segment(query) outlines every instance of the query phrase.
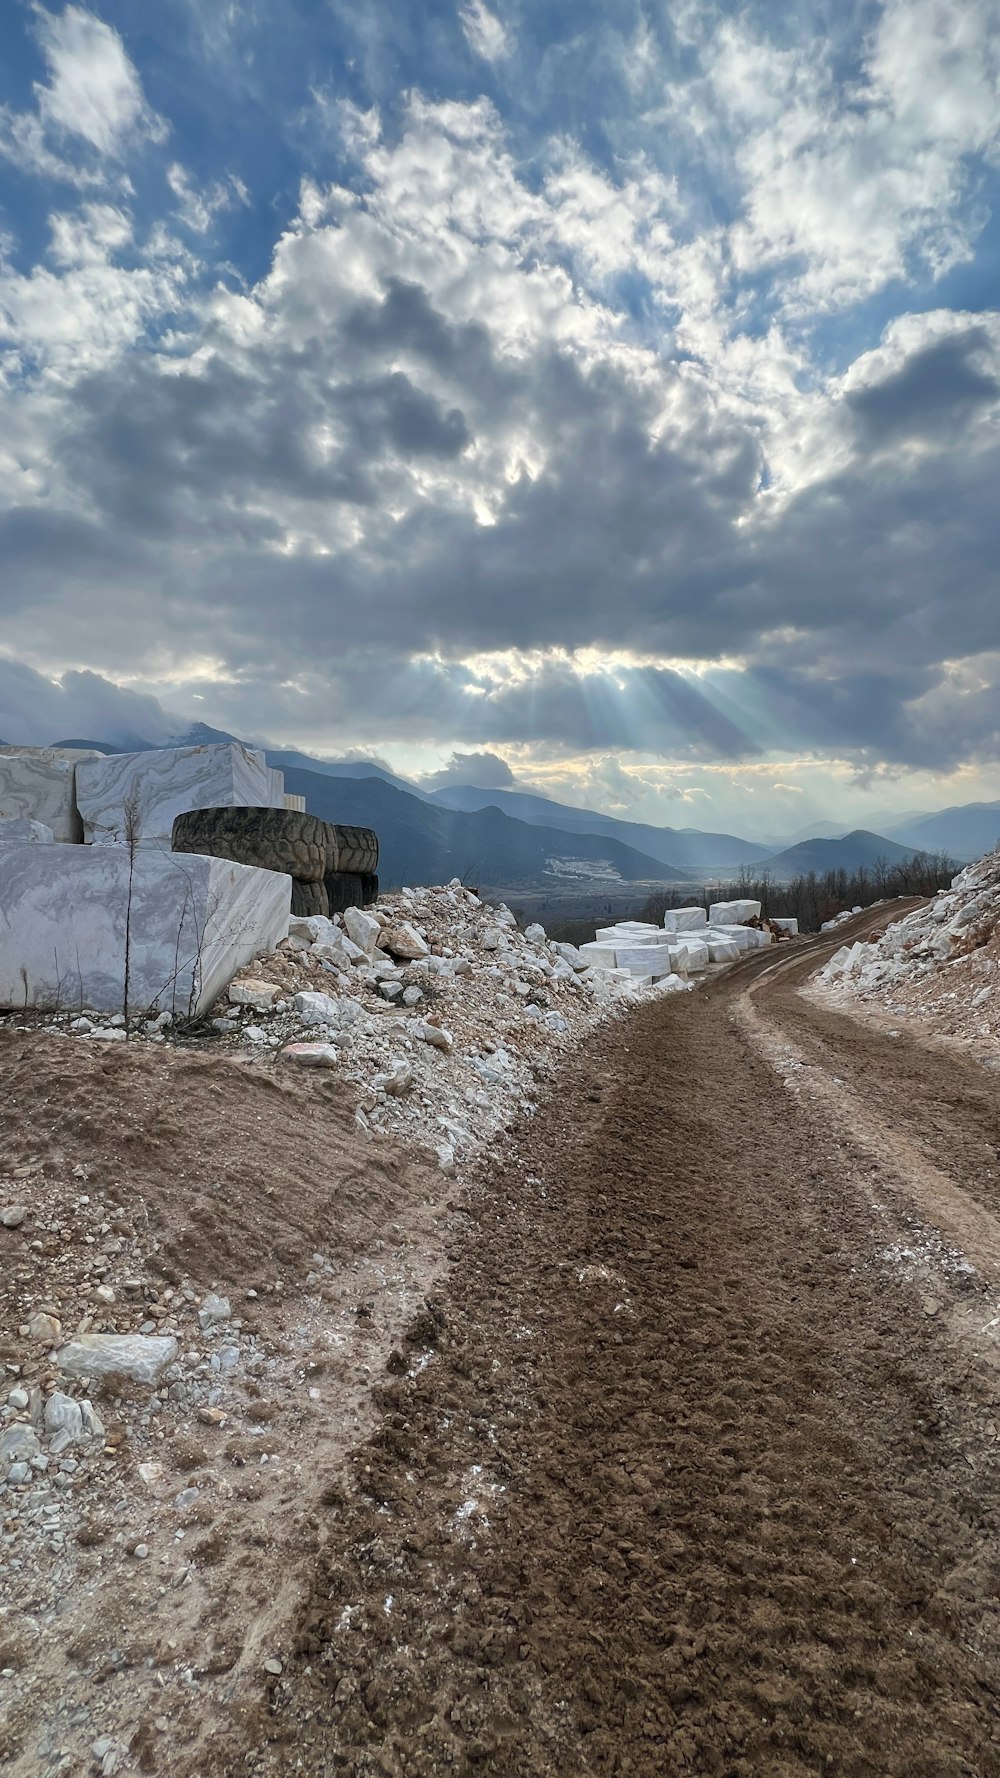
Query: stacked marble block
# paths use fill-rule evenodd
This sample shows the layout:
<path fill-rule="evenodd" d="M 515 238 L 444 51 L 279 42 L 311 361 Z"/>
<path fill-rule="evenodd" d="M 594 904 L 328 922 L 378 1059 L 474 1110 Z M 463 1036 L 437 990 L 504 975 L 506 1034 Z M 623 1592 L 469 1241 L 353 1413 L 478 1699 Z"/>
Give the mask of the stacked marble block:
<path fill-rule="evenodd" d="M 707 913 L 701 906 L 666 911 L 662 928 L 647 922 L 627 921 L 597 931 L 595 941 L 581 945 L 579 950 L 590 966 L 617 977 L 629 977 L 640 984 L 653 983 L 673 973 L 684 977 L 708 967 L 710 963 L 735 962 L 741 953 L 770 944 L 771 933 L 743 923 L 760 915 L 760 902 L 748 901 L 714 905 Z"/>
<path fill-rule="evenodd" d="M 291 895 L 290 877 L 213 858 L 170 852 L 170 834 L 176 813 L 217 804 L 284 808 L 283 775 L 268 768 L 264 755 L 234 743 L 106 756 L 87 750 L 0 748 L 0 1008 L 127 1010 L 195 1017 L 206 1010 L 243 964 L 274 948 L 287 929 Z"/>

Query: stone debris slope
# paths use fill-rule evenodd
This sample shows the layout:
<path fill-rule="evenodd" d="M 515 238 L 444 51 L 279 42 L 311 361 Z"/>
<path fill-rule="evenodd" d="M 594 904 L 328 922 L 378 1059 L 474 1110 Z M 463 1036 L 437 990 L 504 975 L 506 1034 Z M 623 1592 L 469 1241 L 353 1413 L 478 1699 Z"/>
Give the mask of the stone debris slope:
<path fill-rule="evenodd" d="M 875 1011 L 924 1023 L 937 1032 L 995 1050 L 1000 1034 L 1000 848 L 965 869 L 928 903 L 869 939 L 842 946 L 816 976 L 813 988 L 827 998 L 842 1003 L 862 1003 Z"/>
<path fill-rule="evenodd" d="M 368 1130 L 399 1135 L 435 1147 L 442 1170 L 452 1172 L 493 1140 L 513 1120 L 533 1113 L 540 1085 L 565 1049 L 581 1041 L 601 1018 L 644 997 L 686 990 L 689 982 L 673 968 L 654 982 L 648 972 L 594 968 L 576 947 L 549 940 L 540 924 L 521 932 L 509 908 L 488 905 L 456 880 L 444 887 L 405 889 L 368 910 L 348 909 L 342 917 L 291 919 L 288 936 L 273 954 L 241 970 L 215 1012 L 214 1029 L 234 1045 L 285 1064 L 333 1070 L 359 1093 L 357 1121 Z"/>

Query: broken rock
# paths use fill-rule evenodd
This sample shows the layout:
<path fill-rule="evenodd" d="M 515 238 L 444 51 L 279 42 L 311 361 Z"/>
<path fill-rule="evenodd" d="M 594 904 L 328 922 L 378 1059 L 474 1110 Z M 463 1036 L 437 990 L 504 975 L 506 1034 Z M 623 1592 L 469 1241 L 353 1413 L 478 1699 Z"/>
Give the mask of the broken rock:
<path fill-rule="evenodd" d="M 174 1336 L 89 1334 L 80 1334 L 56 1352 L 56 1362 L 63 1375 L 95 1378 L 119 1373 L 135 1382 L 150 1384 L 157 1382 L 165 1369 L 177 1357 L 178 1343 Z"/>

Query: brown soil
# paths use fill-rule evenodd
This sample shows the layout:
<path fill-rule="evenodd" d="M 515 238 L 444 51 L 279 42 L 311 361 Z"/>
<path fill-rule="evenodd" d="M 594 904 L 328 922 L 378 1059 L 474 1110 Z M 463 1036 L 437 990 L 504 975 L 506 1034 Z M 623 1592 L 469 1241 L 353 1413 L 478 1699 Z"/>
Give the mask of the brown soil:
<path fill-rule="evenodd" d="M 416 1280 L 376 1306 L 379 1420 L 365 1437 L 359 1395 L 338 1438 L 290 1419 L 293 1465 L 246 1528 L 220 1511 L 191 1562 L 202 1614 L 187 1612 L 183 1675 L 164 1645 L 179 1594 L 121 1592 L 121 1615 L 146 1638 L 149 1681 L 137 1653 L 125 1678 L 85 1650 L 74 1657 L 83 1698 L 120 1686 L 126 1773 L 170 1771 L 172 1778 L 349 1774 L 354 1778 L 571 1778 L 706 1773 L 721 1778 L 1000 1778 L 1000 1558 L 995 1537 L 1000 1494 L 1000 1237 L 994 1246 L 999 1112 L 993 1078 L 976 1067 L 817 1009 L 795 991 L 803 977 L 872 916 L 821 940 L 748 959 L 692 995 L 671 997 L 601 1031 L 563 1074 L 517 1149 L 478 1183 L 462 1212 L 433 1207 L 433 1177 L 406 1163 L 393 1175 L 388 1143 L 358 1159 L 352 1111 L 337 1089 L 296 1082 L 272 1090 L 263 1071 L 206 1063 L 184 1080 L 185 1059 L 153 1058 L 85 1055 L 90 1089 L 66 1112 L 81 1046 L 68 1046 L 58 1093 L 35 1085 L 26 1048 L 20 1082 L 24 1153 L 38 1154 L 43 1121 L 66 1166 L 93 1140 L 122 1189 L 139 1174 L 166 1263 L 220 1286 L 257 1271 L 296 1292 L 311 1243 L 335 1255 L 338 1178 L 347 1184 L 342 1257 L 348 1281 L 377 1276 L 379 1229 L 394 1215 L 429 1276 L 445 1239 L 454 1265 L 414 1314 Z M 231 1243 L 198 1222 L 203 1174 L 220 1177 L 228 1153 L 235 1172 L 227 1193 Z M 94 1097 L 119 1107 L 119 1131 L 96 1138 L 85 1124 Z M 209 1651 L 222 1629 L 247 1643 L 215 1678 Z M 293 1264 L 267 1254 L 287 1214 Z M 202 1453 L 174 1437 L 179 1471 Z M 262 1654 L 279 1654 L 281 1674 L 261 1673 Z M 369 1177 L 374 1225 L 363 1232 Z"/>
<path fill-rule="evenodd" d="M 904 1157 L 917 1152 L 975 1202 L 989 1205 L 998 1106 L 971 1064 L 949 1080 L 936 1057 L 865 1031 L 794 1000 L 795 978 L 829 951 L 824 940 L 778 963 L 749 961 L 693 998 L 668 1000 L 607 1033 L 565 1075 L 518 1157 L 487 1181 L 453 1280 L 410 1334 L 431 1360 L 419 1374 L 385 1381 L 382 1426 L 326 1501 L 312 1597 L 297 1623 L 299 1666 L 274 1683 L 269 1702 L 217 1742 L 211 1772 L 543 1775 L 704 1773 L 754 1778 L 821 1774 L 985 1778 L 998 1772 L 998 1349 L 990 1329 L 1000 1276 L 961 1271 L 913 1203 Z M 856 1142 L 845 1119 L 773 1066 L 783 1018 L 836 1064 L 835 1084 L 864 1097 L 870 1125 Z M 747 1039 L 747 996 L 764 1029 Z M 890 1257 L 905 1239 L 916 1258 L 905 1266 Z M 869 1143 L 877 1119 L 883 1138 L 880 1160 Z"/>

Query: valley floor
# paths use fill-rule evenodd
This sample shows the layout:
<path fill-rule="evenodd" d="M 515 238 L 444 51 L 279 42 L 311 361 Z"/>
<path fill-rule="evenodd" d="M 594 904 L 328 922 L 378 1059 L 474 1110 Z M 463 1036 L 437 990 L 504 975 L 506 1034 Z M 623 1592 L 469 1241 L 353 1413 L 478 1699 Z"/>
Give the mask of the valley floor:
<path fill-rule="evenodd" d="M 7 1755 L 12 1773 L 169 1770 L 174 1778 L 291 1773 L 387 1778 L 712 1774 L 722 1778 L 991 1778 L 1000 1772 L 1000 1575 L 996 1539 L 1000 1484 L 1000 1101 L 990 1070 L 817 1006 L 797 989 L 834 947 L 877 924 L 872 913 L 827 937 L 748 959 L 697 991 L 648 1006 L 599 1031 L 567 1066 L 523 1138 L 460 1198 L 412 1157 L 400 1168 L 381 1144 L 368 1229 L 354 1134 L 328 1088 L 329 1135 L 302 1086 L 259 1101 L 263 1170 L 243 1137 L 208 1272 L 177 1226 L 198 1220 L 189 1137 L 177 1121 L 179 1187 L 173 1209 L 144 1166 L 161 1245 L 198 1287 L 253 1279 L 254 1366 L 268 1413 L 233 1397 L 227 1430 L 197 1424 L 195 1463 L 145 1504 L 150 1560 L 115 1542 L 117 1513 L 134 1537 L 147 1429 L 130 1425 L 132 1456 L 110 1454 L 99 1541 L 76 1558 L 39 1548 L 7 1638 Z M 33 1100 L 24 1039 L 0 1055 L 3 1070 L 18 1058 L 29 1148 L 57 1094 Z M 61 1166 L 78 1161 L 88 1134 L 50 1110 Z M 191 1476 L 207 1519 L 196 1538 L 173 1498 Z M 282 1190 L 282 1145 L 309 1140 L 308 1172 L 296 1162 L 295 1190 Z M 171 1426 L 154 1457 L 174 1477 L 189 1433 Z M 216 1171 L 223 1134 L 202 1126 L 200 1170 Z M 61 1607 L 42 1603 L 55 1560 L 67 1569 Z M 198 1064 L 197 1094 L 224 1084 L 219 1062 Z M 328 1262 L 302 1283 L 314 1239 Z M 114 1182 L 127 1197 L 126 1150 Z"/>

